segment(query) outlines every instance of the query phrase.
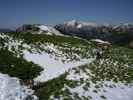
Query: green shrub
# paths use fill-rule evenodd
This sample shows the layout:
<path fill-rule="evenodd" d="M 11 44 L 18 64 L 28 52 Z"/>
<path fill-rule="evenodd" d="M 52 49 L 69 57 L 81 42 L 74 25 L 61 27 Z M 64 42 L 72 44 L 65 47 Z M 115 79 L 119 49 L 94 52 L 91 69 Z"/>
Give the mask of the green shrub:
<path fill-rule="evenodd" d="M 21 57 L 17 57 L 11 52 L 6 49 L 1 49 L 0 52 L 0 72 L 4 73 L 5 74 L 9 74 L 11 76 L 17 77 L 23 80 L 27 80 L 32 79 L 36 77 L 40 74 L 40 71 L 42 71 L 42 68 L 36 64 L 35 64 L 31 62 L 27 61 Z"/>

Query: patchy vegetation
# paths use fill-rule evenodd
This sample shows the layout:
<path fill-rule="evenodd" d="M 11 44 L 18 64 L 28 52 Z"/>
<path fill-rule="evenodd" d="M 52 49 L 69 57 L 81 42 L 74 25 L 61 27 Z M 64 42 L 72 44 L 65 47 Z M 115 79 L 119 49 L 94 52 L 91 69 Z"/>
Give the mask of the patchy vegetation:
<path fill-rule="evenodd" d="M 37 93 L 38 97 L 41 97 L 40 100 L 44 100 L 45 96 L 47 96 L 47 100 L 52 100 L 56 99 L 61 100 L 61 99 L 70 100 L 95 100 L 95 96 L 93 95 L 100 95 L 96 98 L 100 98 L 97 100 L 108 99 L 106 100 L 111 99 L 105 95 L 108 95 L 101 91 L 106 91 L 107 94 L 108 92 L 108 87 L 111 91 L 111 89 L 118 89 L 114 91 L 118 91 L 119 90 L 119 86 L 121 86 L 126 89 L 126 87 L 124 86 L 126 86 L 130 89 L 133 84 L 133 69 L 132 64 L 133 56 L 132 58 L 133 53 L 132 50 L 129 49 L 124 47 L 118 47 L 113 46 L 110 50 L 109 52 L 105 50 L 103 55 L 101 59 L 98 59 L 93 62 L 90 64 L 83 65 L 72 69 L 65 74 L 67 76 L 61 76 L 55 79 L 51 80 L 47 82 L 42 85 L 42 88 L 38 89 L 37 88 L 36 95 Z M 49 91 L 52 91 L 50 95 L 47 95 L 50 93 L 45 93 Z M 115 94 L 120 95 L 118 92 Z M 122 85 L 117 85 L 119 84 L 124 84 Z M 128 91 L 126 90 L 123 92 Z M 83 93 L 84 90 L 84 95 Z"/>
<path fill-rule="evenodd" d="M 11 52 L 6 49 L 1 49 L 0 52 L 0 72 L 4 73 L 5 74 L 9 74 L 10 76 L 17 77 L 25 81 L 26 80 L 31 80 L 36 77 L 40 74 L 40 71 L 42 71 L 41 67 L 36 64 L 32 63 L 34 62 L 29 62 L 24 59 L 21 57 L 17 57 Z"/>
<path fill-rule="evenodd" d="M 58 61 L 60 58 L 63 63 L 68 62 L 75 61 L 79 61 L 82 59 L 94 58 L 95 60 L 93 62 L 72 68 L 68 70 L 63 74 L 55 78 L 42 83 L 40 82 L 35 85 L 33 83 L 32 89 L 36 90 L 34 94 L 38 96 L 39 100 L 56 100 L 54 99 L 61 100 L 101 100 L 105 99 L 120 100 L 116 98 L 114 99 L 115 96 L 109 92 L 109 90 L 114 91 L 119 91 L 114 94 L 122 95 L 118 93 L 120 91 L 126 91 L 128 96 L 132 95 L 131 93 L 132 89 L 133 81 L 133 53 L 132 49 L 130 49 L 124 46 L 112 45 L 109 47 L 105 47 L 101 45 L 99 46 L 95 43 L 74 37 L 62 36 L 49 35 L 43 34 L 19 33 L 8 33 L 6 34 L 1 34 L 0 37 L 0 72 L 5 74 L 9 74 L 10 76 L 17 77 L 24 81 L 34 80 L 33 79 L 40 75 L 41 71 L 46 69 L 42 69 L 41 66 L 24 58 L 25 54 L 25 51 L 34 54 L 38 54 L 42 55 L 44 53 L 48 54 L 53 57 Z M 101 50 L 100 58 L 96 56 L 98 56 L 95 50 Z M 121 87 L 126 90 L 121 90 Z M 125 100 L 130 100 L 129 98 Z M 45 58 L 43 61 L 45 62 Z M 30 100 L 30 96 L 28 99 Z M 131 91 L 127 91 L 130 90 L 131 88 Z"/>

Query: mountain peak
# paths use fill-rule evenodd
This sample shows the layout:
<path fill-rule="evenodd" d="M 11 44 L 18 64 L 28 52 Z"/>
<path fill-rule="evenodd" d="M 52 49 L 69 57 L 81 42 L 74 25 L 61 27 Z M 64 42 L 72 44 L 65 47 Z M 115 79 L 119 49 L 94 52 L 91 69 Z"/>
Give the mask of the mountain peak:
<path fill-rule="evenodd" d="M 77 20 L 73 20 L 63 23 L 69 26 L 74 26 L 79 23 L 78 22 Z"/>
<path fill-rule="evenodd" d="M 41 24 L 36 24 L 32 25 L 30 24 L 26 24 L 20 27 L 15 31 L 20 32 L 29 32 L 33 34 L 41 34 L 54 35 L 52 34 L 56 35 L 60 35 L 60 36 L 64 34 L 61 34 L 58 30 L 57 31 L 54 27 Z"/>
<path fill-rule="evenodd" d="M 97 27 L 98 25 L 98 24 L 91 22 L 86 22 L 74 20 L 70 20 L 72 21 L 65 22 L 65 25 L 70 26 L 76 26 L 78 28 L 82 28 L 80 27 L 86 26 Z"/>

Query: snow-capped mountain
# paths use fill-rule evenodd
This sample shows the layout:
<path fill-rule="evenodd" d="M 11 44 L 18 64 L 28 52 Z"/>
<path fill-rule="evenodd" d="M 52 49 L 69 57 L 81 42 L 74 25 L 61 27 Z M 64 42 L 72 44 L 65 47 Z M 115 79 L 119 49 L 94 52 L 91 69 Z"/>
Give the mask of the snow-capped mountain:
<path fill-rule="evenodd" d="M 133 34 L 133 24 L 125 23 L 123 24 L 116 25 L 113 27 L 113 31 L 114 30 L 120 33 L 125 32 L 129 32 L 127 33 L 132 32 Z"/>
<path fill-rule="evenodd" d="M 107 41 L 109 41 L 113 43 L 123 42 L 127 41 L 128 42 L 132 40 L 133 38 L 133 24 L 125 24 L 115 25 L 105 24 L 101 25 L 94 23 L 85 22 L 73 20 L 71 21 L 66 22 L 63 24 L 59 24 L 54 27 L 62 33 L 76 36 L 81 37 L 87 39 L 94 39 L 92 38 L 98 39 L 96 38 L 101 39 Z"/>
<path fill-rule="evenodd" d="M 86 23 L 88 22 L 81 22 L 83 21 L 79 22 L 81 21 L 71 20 L 73 21 L 64 22 L 65 25 L 68 26 L 79 28 L 86 27 L 84 26 L 93 27 L 97 27 L 98 25 L 98 24 L 90 22 Z"/>
<path fill-rule="evenodd" d="M 93 23 L 80 22 L 80 21 L 73 20 L 71 21 L 65 22 L 64 24 L 60 24 L 55 26 L 56 29 L 64 33 L 68 33 L 72 34 L 70 33 L 77 34 L 83 33 L 84 35 L 84 33 L 93 32 L 94 29 L 95 31 L 98 26 L 97 24 Z"/>
<path fill-rule="evenodd" d="M 57 31 L 54 27 L 45 25 L 35 24 L 33 25 L 27 24 L 24 25 L 16 29 L 17 32 L 29 32 L 33 34 L 41 34 L 54 35 L 61 35 L 62 37 L 63 33 L 62 35 L 58 30 Z"/>
<path fill-rule="evenodd" d="M 110 33 L 109 29 L 113 29 L 111 30 L 114 31 L 119 28 L 120 28 L 126 31 L 129 31 L 133 32 L 133 24 L 127 23 L 123 23 L 122 25 L 122 23 L 117 25 L 107 24 L 108 23 L 104 24 L 99 24 L 91 22 L 86 22 L 74 20 L 66 22 L 63 23 L 65 24 L 60 24 L 55 26 L 55 28 L 56 28 L 63 31 L 62 27 L 63 28 L 65 29 L 63 30 L 68 29 L 72 29 L 67 31 L 72 31 L 73 30 L 74 31 L 75 30 L 76 32 L 76 28 L 78 30 L 79 29 L 83 30 L 85 27 L 86 31 L 90 32 L 87 30 L 89 29 L 92 30 L 90 29 L 95 29 L 97 33 L 100 29 L 101 30 L 104 26 L 104 29 L 107 29 Z"/>

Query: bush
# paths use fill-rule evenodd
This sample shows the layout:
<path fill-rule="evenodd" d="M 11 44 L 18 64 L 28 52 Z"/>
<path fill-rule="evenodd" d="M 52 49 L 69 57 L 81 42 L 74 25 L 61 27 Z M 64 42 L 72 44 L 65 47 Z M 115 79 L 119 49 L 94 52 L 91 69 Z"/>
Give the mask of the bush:
<path fill-rule="evenodd" d="M 26 61 L 26 60 L 21 57 L 17 57 L 11 52 L 6 49 L 1 49 L 0 52 L 0 72 L 4 73 L 5 74 L 9 74 L 10 76 L 17 77 L 23 80 L 27 80 L 32 79 L 36 77 L 40 74 L 40 71 L 42 71 L 42 68 L 36 64 L 35 64 L 31 62 Z"/>

